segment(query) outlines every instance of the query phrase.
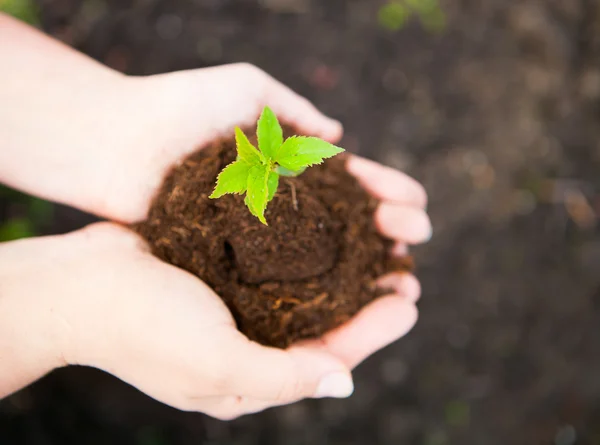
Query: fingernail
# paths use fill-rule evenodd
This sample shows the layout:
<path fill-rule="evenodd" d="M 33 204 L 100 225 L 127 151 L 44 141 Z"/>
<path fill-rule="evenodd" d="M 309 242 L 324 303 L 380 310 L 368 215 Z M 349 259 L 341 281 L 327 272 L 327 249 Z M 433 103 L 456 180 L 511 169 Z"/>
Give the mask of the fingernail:
<path fill-rule="evenodd" d="M 419 216 L 411 221 L 407 220 L 404 227 L 405 232 L 403 234 L 399 233 L 398 235 L 404 237 L 412 242 L 417 244 L 426 243 L 430 241 L 433 235 L 433 229 L 431 223 L 427 217 L 423 216 Z"/>
<path fill-rule="evenodd" d="M 418 280 L 412 275 L 407 275 L 404 280 L 404 295 L 409 301 L 414 302 L 418 301 L 421 295 L 422 291 L 421 286 Z"/>
<path fill-rule="evenodd" d="M 336 398 L 344 398 L 348 397 L 353 393 L 354 387 L 352 379 L 350 376 L 344 373 L 334 373 L 324 377 L 320 382 L 314 397 L 317 398 L 331 397 Z"/>
<path fill-rule="evenodd" d="M 433 233 L 433 228 L 430 222 L 428 230 L 428 234 L 425 238 L 424 242 L 428 242 L 432 239 Z"/>
<path fill-rule="evenodd" d="M 422 217 L 418 227 L 419 227 L 418 231 L 422 235 L 417 237 L 421 239 L 421 242 L 426 243 L 430 241 L 433 235 L 433 229 L 431 221 L 427 215 L 424 212 Z"/>

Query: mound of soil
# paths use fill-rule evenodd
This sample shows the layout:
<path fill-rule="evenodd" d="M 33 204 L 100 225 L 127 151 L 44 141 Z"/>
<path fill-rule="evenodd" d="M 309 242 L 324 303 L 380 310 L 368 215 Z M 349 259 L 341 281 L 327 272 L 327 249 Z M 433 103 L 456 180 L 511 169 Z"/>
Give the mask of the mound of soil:
<path fill-rule="evenodd" d="M 410 260 L 389 258 L 390 241 L 381 237 L 374 226 L 373 214 L 378 202 L 366 193 L 345 168 L 347 156 L 338 156 L 296 178 L 281 178 L 279 188 L 265 215 L 270 226 L 262 225 L 247 209 L 241 196 L 232 194 L 216 200 L 208 198 L 214 187 L 218 173 L 235 158 L 235 141 L 230 139 L 217 141 L 193 154 L 170 172 L 154 200 L 147 220 L 133 227 L 150 243 L 154 254 L 165 261 L 191 272 L 212 287 L 223 299 L 233 314 L 241 331 L 251 339 L 266 345 L 284 348 L 297 340 L 315 338 L 347 321 L 365 305 L 384 292 L 374 284 L 377 278 L 389 271 L 409 269 Z"/>

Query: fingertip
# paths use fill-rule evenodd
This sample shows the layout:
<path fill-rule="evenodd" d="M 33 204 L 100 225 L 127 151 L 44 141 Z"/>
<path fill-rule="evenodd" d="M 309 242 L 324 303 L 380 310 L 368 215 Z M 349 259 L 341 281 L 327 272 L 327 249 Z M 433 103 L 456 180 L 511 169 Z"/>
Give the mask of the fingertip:
<path fill-rule="evenodd" d="M 348 160 L 347 167 L 348 172 L 356 176 L 369 175 L 376 174 L 378 169 L 381 167 L 378 163 L 369 159 L 360 156 L 354 155 Z"/>
<path fill-rule="evenodd" d="M 307 135 L 320 137 L 332 143 L 338 142 L 341 138 L 343 134 L 343 127 L 340 122 L 325 115 L 309 100 L 289 88 L 281 83 L 271 78 L 267 88 L 266 103 L 271 107 L 282 123 L 285 123 L 294 127 L 299 132 Z"/>
<path fill-rule="evenodd" d="M 413 303 L 419 300 L 421 293 L 421 287 L 420 283 L 414 275 L 407 273 L 391 273 L 380 278 L 377 282 L 378 287 L 385 289 L 390 289 L 392 290 L 402 297 Z"/>
<path fill-rule="evenodd" d="M 308 114 L 305 114 L 305 119 L 298 119 L 300 130 L 305 134 L 318 137 L 334 144 L 339 142 L 343 135 L 343 127 L 342 123 L 325 115 L 311 104 L 312 116 L 309 123 Z"/>
<path fill-rule="evenodd" d="M 334 144 L 339 142 L 343 135 L 343 125 L 337 120 L 327 117 L 311 104 L 310 106 L 311 114 L 306 113 L 297 117 L 296 122 L 299 130 L 306 135 L 315 136 Z"/>
<path fill-rule="evenodd" d="M 422 294 L 422 288 L 420 282 L 414 275 L 410 274 L 405 274 L 404 279 L 404 290 L 403 294 L 411 301 L 414 303 L 418 301 Z"/>
<path fill-rule="evenodd" d="M 310 347 L 304 347 L 300 344 L 287 349 L 294 356 L 294 360 L 297 365 L 296 369 L 300 371 L 299 375 L 305 380 L 305 391 L 294 392 L 290 395 L 279 400 L 295 401 L 305 397 L 314 398 L 347 398 L 353 393 L 354 387 L 352 376 L 350 370 L 341 359 L 330 353 L 322 349 Z"/>
<path fill-rule="evenodd" d="M 426 191 L 422 184 L 413 178 L 402 172 L 374 161 L 355 155 L 351 156 L 347 164 L 347 169 L 350 174 L 356 177 L 367 190 L 377 198 L 401 204 L 416 206 L 425 210 L 428 200 Z"/>
<path fill-rule="evenodd" d="M 429 218 L 425 211 L 411 207 L 383 202 L 378 207 L 375 214 L 375 219 L 379 229 L 383 235 L 396 240 L 400 240 L 410 244 L 417 244 L 427 242 L 432 238 L 432 226 Z"/>
<path fill-rule="evenodd" d="M 416 306 L 414 302 L 406 300 L 402 295 L 395 294 L 379 298 L 386 299 L 390 315 L 385 319 L 381 323 L 389 329 L 388 334 L 389 340 L 382 347 L 395 341 L 407 335 L 413 328 L 417 322 L 419 314 Z"/>
<path fill-rule="evenodd" d="M 348 398 L 354 391 L 354 385 L 352 377 L 349 372 L 335 372 L 337 373 L 328 374 L 320 380 L 313 398 L 323 398 L 327 397 L 338 398 Z"/>
<path fill-rule="evenodd" d="M 343 135 L 344 131 L 343 124 L 339 121 L 326 117 L 327 121 L 326 128 L 324 127 L 323 138 L 332 143 L 336 143 L 340 141 Z"/>
<path fill-rule="evenodd" d="M 347 386 L 342 385 L 340 378 L 334 382 L 330 380 L 326 387 L 321 387 L 325 378 L 332 375 L 344 375 L 349 376 L 349 369 L 342 360 L 327 351 L 305 345 L 295 345 L 285 350 L 268 347 L 247 340 L 237 339 L 229 349 L 235 355 L 236 369 L 243 369 L 243 378 L 237 379 L 229 379 L 230 390 L 235 389 L 236 394 L 258 399 L 275 401 L 279 403 L 289 403 L 308 397 L 313 397 L 320 392 L 322 397 L 346 397 Z"/>

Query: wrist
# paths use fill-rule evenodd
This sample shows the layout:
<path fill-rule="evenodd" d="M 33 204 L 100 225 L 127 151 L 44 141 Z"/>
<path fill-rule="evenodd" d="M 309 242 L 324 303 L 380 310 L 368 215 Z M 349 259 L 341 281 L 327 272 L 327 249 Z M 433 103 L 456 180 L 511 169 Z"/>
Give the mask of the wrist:
<path fill-rule="evenodd" d="M 0 398 L 5 396 L 29 384 L 56 368 L 72 364 L 91 365 L 102 363 L 114 352 L 114 346 L 118 341 L 110 320 L 116 307 L 123 301 L 117 291 L 120 274 L 104 267 L 115 263 L 115 258 L 122 258 L 118 251 L 136 252 L 140 245 L 139 237 L 121 227 L 103 222 L 66 235 L 35 238 L 0 244 Z"/>
<path fill-rule="evenodd" d="M 0 398 L 12 393 L 41 377 L 55 368 L 65 365 L 62 353 L 65 343 L 65 336 L 60 324 L 59 317 L 54 311 L 56 306 L 52 301 L 52 297 L 45 286 L 45 266 L 41 264 L 38 254 L 45 249 L 53 249 L 53 238 L 46 239 L 32 239 L 0 244 Z"/>

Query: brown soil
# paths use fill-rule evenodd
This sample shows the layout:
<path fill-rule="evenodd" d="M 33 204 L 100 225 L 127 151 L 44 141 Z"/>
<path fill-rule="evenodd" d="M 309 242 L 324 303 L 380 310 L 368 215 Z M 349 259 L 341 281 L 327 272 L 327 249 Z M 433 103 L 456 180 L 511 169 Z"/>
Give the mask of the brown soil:
<path fill-rule="evenodd" d="M 217 200 L 207 198 L 214 187 L 216 177 L 223 167 L 235 159 L 235 146 L 233 140 L 222 140 L 193 154 L 169 174 L 153 203 L 147 220 L 134 228 L 149 241 L 154 253 L 162 259 L 195 274 L 213 288 L 223 299 L 232 312 L 241 331 L 251 339 L 269 346 L 285 347 L 298 340 L 317 337 L 347 321 L 365 305 L 383 292 L 375 287 L 375 280 L 385 273 L 404 264 L 388 257 L 390 242 L 378 234 L 373 222 L 373 213 L 377 204 L 345 170 L 346 156 L 340 156 L 306 172 L 298 178 L 282 178 L 277 193 L 267 209 L 266 216 L 269 226 L 263 225 L 247 210 L 240 195 L 228 195 Z"/>

